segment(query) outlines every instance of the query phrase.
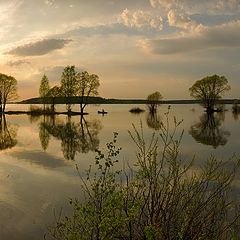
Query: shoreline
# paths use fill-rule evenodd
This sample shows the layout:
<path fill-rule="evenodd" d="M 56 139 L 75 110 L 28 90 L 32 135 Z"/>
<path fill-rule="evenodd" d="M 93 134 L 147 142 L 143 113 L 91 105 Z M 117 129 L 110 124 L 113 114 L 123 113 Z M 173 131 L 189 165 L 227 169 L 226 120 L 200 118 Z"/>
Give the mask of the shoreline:
<path fill-rule="evenodd" d="M 99 98 L 91 98 L 88 102 L 89 105 L 94 104 L 98 105 L 105 104 L 146 104 L 150 103 L 167 104 L 199 104 L 203 103 L 199 100 L 195 100 L 191 99 L 190 100 L 186 99 L 168 100 L 153 101 L 149 101 L 145 99 L 107 99 L 101 98 L 97 97 Z M 32 98 L 34 99 L 29 99 L 13 103 L 13 102 L 7 104 L 27 104 L 31 105 L 38 104 L 43 104 L 39 98 Z M 217 101 L 217 104 L 234 104 L 239 99 L 221 99 Z M 60 99 L 56 99 L 55 103 L 56 105 L 63 104 L 68 104 L 63 100 L 66 100 L 62 98 L 58 98 Z M 70 102 L 72 104 L 79 104 L 79 99 L 77 98 L 72 98 Z M 52 104 L 52 103 L 49 98 L 46 104 Z"/>

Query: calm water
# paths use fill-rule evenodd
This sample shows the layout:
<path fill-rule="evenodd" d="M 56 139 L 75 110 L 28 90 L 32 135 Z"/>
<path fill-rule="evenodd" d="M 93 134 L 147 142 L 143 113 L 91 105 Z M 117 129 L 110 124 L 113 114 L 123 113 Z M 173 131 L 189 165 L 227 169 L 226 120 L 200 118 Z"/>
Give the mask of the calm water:
<path fill-rule="evenodd" d="M 118 145 L 122 148 L 119 165 L 134 163 L 136 149 L 127 132 L 132 129 L 132 123 L 139 127 L 141 120 L 147 140 L 155 129 L 158 129 L 159 122 L 165 119 L 164 114 L 167 110 L 167 106 L 161 106 L 156 117 L 149 116 L 146 112 L 139 114 L 132 114 L 128 111 L 134 106 L 128 105 L 103 105 L 101 106 L 89 106 L 87 110 L 90 114 L 85 117 L 80 125 L 80 116 L 74 116 L 69 119 L 65 116 L 57 116 L 54 120 L 46 117 L 30 118 L 25 115 L 17 115 L 5 116 L 1 123 L 0 136 L 0 240 L 26 240 L 43 239 L 47 226 L 54 221 L 54 211 L 59 212 L 62 207 L 64 212 L 68 212 L 68 198 L 80 195 L 80 183 L 74 164 L 78 164 L 81 173 L 88 169 L 89 165 L 94 163 L 94 148 L 104 148 L 105 144 L 112 139 L 113 132 L 119 132 Z M 231 165 L 233 154 L 239 155 L 240 151 L 239 137 L 240 133 L 240 121 L 237 116 L 233 116 L 230 108 L 223 114 L 215 114 L 215 118 L 208 118 L 199 105 L 173 105 L 170 112 L 170 123 L 173 123 L 173 115 L 179 120 L 184 119 L 179 128 L 179 134 L 183 128 L 184 132 L 181 146 L 183 159 L 187 161 L 196 155 L 195 167 L 200 167 L 204 160 L 212 154 L 225 161 Z M 28 109 L 29 105 L 10 105 L 7 109 L 22 110 Z M 106 116 L 97 115 L 97 110 L 103 108 L 109 112 Z M 236 184 L 240 181 L 240 174 L 238 174 Z M 58 106 L 58 110 L 66 108 L 63 106 Z"/>

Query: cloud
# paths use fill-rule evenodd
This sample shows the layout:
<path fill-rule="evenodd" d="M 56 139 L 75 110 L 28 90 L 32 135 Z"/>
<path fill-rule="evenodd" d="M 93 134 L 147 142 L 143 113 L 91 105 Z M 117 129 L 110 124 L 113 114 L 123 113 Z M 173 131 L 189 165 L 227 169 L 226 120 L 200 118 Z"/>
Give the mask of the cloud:
<path fill-rule="evenodd" d="M 209 49 L 224 48 L 231 48 L 240 47 L 240 20 L 212 27 L 205 27 L 200 31 L 196 33 L 187 34 L 178 36 L 179 37 L 153 40 L 142 41 L 142 46 L 149 51 L 156 54 L 173 54 L 184 53 L 199 50 Z"/>
<path fill-rule="evenodd" d="M 169 9 L 173 7 L 176 3 L 176 1 L 174 0 L 150 0 L 150 2 L 151 6 L 155 8 L 159 7 L 160 8 Z"/>
<path fill-rule="evenodd" d="M 192 20 L 191 19 L 188 15 L 182 12 L 179 12 L 173 9 L 168 12 L 168 22 L 170 26 L 172 26 L 185 29 L 186 30 L 190 30 L 188 31 L 195 30 L 200 30 L 203 26 L 200 24 L 199 24 Z"/>
<path fill-rule="evenodd" d="M 61 34 L 56 35 L 55 37 L 60 38 L 70 38 L 74 39 L 80 37 L 82 37 L 102 36 L 105 38 L 115 35 L 135 36 L 140 37 L 145 36 L 143 37 L 149 36 L 147 37 L 157 36 L 155 35 L 159 32 L 152 28 L 144 29 L 144 32 L 142 29 L 138 28 L 128 27 L 124 23 L 116 22 L 113 23 L 100 24 L 93 26 L 78 26 L 72 29 Z M 164 29 L 162 32 L 163 33 Z"/>
<path fill-rule="evenodd" d="M 0 2 L 0 7 L 1 11 L 0 18 L 1 29 L 0 30 L 0 39 L 2 39 L 4 35 L 6 35 L 9 31 L 11 28 L 13 23 L 12 22 L 12 17 L 14 16 L 15 12 L 18 8 L 21 5 L 22 1 L 16 0 L 10 0 L 8 1 L 4 1 Z"/>
<path fill-rule="evenodd" d="M 217 8 L 221 10 L 228 9 L 232 10 L 237 9 L 238 9 L 240 4 L 239 0 L 218 0 L 216 6 Z"/>
<path fill-rule="evenodd" d="M 183 10 L 189 13 L 197 13 L 216 12 L 237 11 L 239 10 L 240 2 L 239 0 L 210 0 L 212 1 L 206 0 L 200 0 L 202 1 L 196 0 L 150 0 L 150 3 L 152 7 L 162 9 L 166 11 L 173 9 Z"/>
<path fill-rule="evenodd" d="M 39 41 L 23 45 L 15 48 L 9 51 L 7 54 L 19 56 L 38 56 L 47 54 L 55 50 L 64 48 L 66 44 L 67 44 L 73 40 L 59 39 L 45 39 L 40 41 Z"/>
<path fill-rule="evenodd" d="M 28 161 L 33 164 L 36 164 L 43 167 L 51 169 L 62 167 L 67 165 L 67 163 L 61 158 L 59 158 L 45 152 L 39 151 L 29 151 L 23 150 L 25 151 L 16 151 L 11 153 L 11 157 L 12 156 L 20 161 L 21 160 Z"/>
<path fill-rule="evenodd" d="M 6 63 L 8 66 L 13 67 L 17 67 L 23 65 L 30 65 L 32 64 L 28 61 L 24 60 L 17 60 L 15 61 L 10 61 Z"/>
<path fill-rule="evenodd" d="M 159 30 L 162 30 L 163 20 L 161 16 L 155 16 L 149 13 L 150 12 L 145 12 L 141 10 L 138 10 L 134 12 L 132 12 L 127 9 L 125 9 L 121 14 L 121 19 L 124 25 L 129 26 L 127 27 L 143 28 L 148 27 Z"/>
<path fill-rule="evenodd" d="M 45 4 L 51 6 L 54 4 L 55 0 L 45 0 Z"/>

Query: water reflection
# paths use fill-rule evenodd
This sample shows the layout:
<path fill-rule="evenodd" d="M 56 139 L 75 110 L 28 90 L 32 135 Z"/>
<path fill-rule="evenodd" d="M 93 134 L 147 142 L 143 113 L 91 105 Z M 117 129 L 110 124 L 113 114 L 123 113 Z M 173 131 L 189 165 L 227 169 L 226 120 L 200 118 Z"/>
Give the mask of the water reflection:
<path fill-rule="evenodd" d="M 239 118 L 240 112 L 236 111 L 232 111 L 232 115 L 234 120 L 238 120 Z"/>
<path fill-rule="evenodd" d="M 94 120 L 88 121 L 83 117 L 81 117 L 79 122 L 73 121 L 71 117 L 67 117 L 66 122 L 61 121 L 52 117 L 53 118 L 48 118 L 41 122 L 39 126 L 39 136 L 42 146 L 43 150 L 46 150 L 49 142 L 50 136 L 51 135 L 57 139 L 61 141 L 61 148 L 65 159 L 70 160 L 74 160 L 76 153 L 88 153 L 89 151 L 93 151 L 98 148 L 100 142 L 98 138 L 98 134 L 102 128 L 101 122 L 98 120 Z"/>
<path fill-rule="evenodd" d="M 40 240 L 46 231 L 46 225 L 50 225 L 54 221 L 53 208 L 57 210 L 63 207 L 66 214 L 68 210 L 65 199 L 79 197 L 79 182 L 73 162 L 64 160 L 61 145 L 70 145 L 70 140 L 64 140 L 65 135 L 68 139 L 72 133 L 76 144 L 80 144 L 82 132 L 81 123 L 79 116 L 74 116 L 70 119 L 63 115 L 41 116 L 32 117 L 32 124 L 28 121 L 29 116 L 25 115 L 6 116 L 5 123 L 12 138 L 18 141 L 16 146 L 6 151 L 0 151 L 0 209 L 2 217 L 0 223 L 0 240 L 30 240 L 35 239 Z M 148 125 L 156 128 L 161 120 L 165 123 L 164 111 L 167 111 L 167 106 L 163 106 L 159 112 L 159 116 L 147 116 L 147 111 L 142 115 L 127 114 L 129 109 L 129 105 L 115 105 L 102 107 L 108 109 L 109 114 L 102 118 L 97 113 L 98 107 L 91 107 L 89 110 L 90 115 L 85 117 L 90 133 L 96 136 L 91 138 L 93 142 L 92 146 L 81 143 L 84 149 L 90 148 L 94 150 L 99 141 L 104 144 L 112 139 L 112 133 L 116 131 L 119 132 L 119 136 L 117 145 L 122 147 L 121 157 L 123 164 L 132 166 L 134 163 L 136 147 L 129 137 L 126 130 L 131 128 L 132 122 L 139 128 L 139 120 L 143 119 L 143 125 L 146 142 L 151 139 L 152 130 L 147 127 L 147 119 L 148 117 Z M 197 155 L 196 164 L 196 169 L 203 164 L 202 160 L 208 158 L 212 153 L 218 158 L 228 161 L 227 166 L 231 166 L 232 162 L 228 159 L 234 153 L 239 154 L 239 138 L 240 130 L 238 121 L 233 121 L 232 116 L 232 111 L 227 111 L 224 118 L 224 114 L 220 115 L 215 113 L 215 121 L 222 123 L 217 127 L 221 129 L 224 127 L 231 132 L 231 136 L 224 135 L 228 142 L 222 147 L 213 148 L 202 144 L 197 144 L 195 140 L 192 136 L 184 134 L 181 144 L 182 154 L 184 161 L 188 161 L 195 154 Z M 173 124 L 172 116 L 176 116 L 176 119 L 184 119 L 183 123 L 179 126 L 179 131 L 185 128 L 185 133 L 189 131 L 191 124 L 196 132 L 198 126 L 194 127 L 193 122 L 194 120 L 199 126 L 204 115 L 199 121 L 199 114 L 202 114 L 202 109 L 196 105 L 177 105 L 172 107 L 170 118 L 170 131 L 172 131 Z M 79 165 L 81 173 L 85 176 L 85 170 L 94 160 L 94 154 L 91 154 L 91 150 L 81 158 L 77 150 L 75 152 L 75 159 Z M 91 120 L 96 118 L 100 120 L 104 123 L 104 128 L 97 126 L 93 126 L 96 121 Z M 2 135 L 5 127 L 2 119 L 1 125 L 0 138 L 3 139 Z M 85 135 L 88 133 L 83 118 L 82 123 Z M 42 151 L 40 144 L 39 135 L 42 140 L 42 147 L 47 149 L 47 151 Z M 58 112 L 63 111 L 66 107 L 58 105 Z M 239 173 L 236 172 L 238 182 L 240 178 Z M 17 134 L 12 134 L 13 130 L 17 130 Z M 26 110 L 30 107 L 26 104 Z M 195 111 L 189 111 L 194 107 Z M 0 144 L 2 147 L 2 140 L 0 140 Z M 87 141 L 91 141 L 88 136 Z M 14 123 L 17 123 L 18 129 Z M 81 149 L 78 145 L 77 149 Z"/>
<path fill-rule="evenodd" d="M 161 127 L 161 119 L 160 115 L 156 112 L 149 112 L 147 115 L 146 121 L 149 128 L 151 128 L 155 130 L 159 130 Z"/>
<path fill-rule="evenodd" d="M 45 115 L 44 118 L 43 122 L 40 122 L 39 129 L 39 137 L 41 144 L 43 150 L 46 151 L 49 143 L 50 137 L 50 135 L 45 126 L 46 126 Z"/>
<path fill-rule="evenodd" d="M 200 122 L 197 123 L 191 126 L 189 133 L 196 141 L 205 145 L 210 145 L 217 149 L 218 146 L 222 146 L 226 144 L 228 140 L 227 138 L 230 136 L 230 132 L 227 131 L 222 128 L 222 124 L 224 120 L 225 116 L 224 111 L 223 113 L 219 113 L 215 115 L 213 114 L 206 114 L 208 113 L 203 114 L 200 118 Z"/>
<path fill-rule="evenodd" d="M 17 143 L 17 138 L 16 140 L 17 134 L 17 127 L 11 124 L 9 124 L 7 123 L 5 115 L 3 114 L 4 115 L 0 115 L 0 150 L 3 150 L 14 147 Z"/>
<path fill-rule="evenodd" d="M 28 117 L 31 124 L 38 122 L 39 118 L 40 120 L 40 115 L 29 114 Z"/>
<path fill-rule="evenodd" d="M 239 118 L 239 114 L 238 113 L 234 113 L 233 111 L 232 115 L 234 119 L 234 120 L 238 120 Z"/>

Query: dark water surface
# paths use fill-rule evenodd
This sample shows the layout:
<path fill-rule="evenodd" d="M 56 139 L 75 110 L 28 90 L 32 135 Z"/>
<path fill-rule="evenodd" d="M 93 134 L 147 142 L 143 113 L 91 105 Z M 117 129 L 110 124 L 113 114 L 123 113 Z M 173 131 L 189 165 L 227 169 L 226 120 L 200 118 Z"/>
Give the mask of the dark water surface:
<path fill-rule="evenodd" d="M 155 129 L 159 129 L 159 123 L 165 120 L 165 114 L 169 106 L 164 105 L 160 107 L 157 116 L 151 116 L 146 112 L 139 114 L 128 113 L 130 109 L 137 106 L 127 105 L 103 105 L 101 106 L 89 106 L 86 110 L 90 113 L 81 120 L 79 116 L 69 118 L 65 116 L 57 116 L 53 119 L 48 117 L 32 118 L 26 115 L 8 115 L 2 118 L 0 132 L 0 240 L 27 240 L 42 239 L 47 230 L 47 226 L 54 221 L 54 210 L 57 215 L 62 207 L 64 212 L 68 211 L 68 201 L 70 197 L 80 196 L 80 181 L 75 167 L 77 163 L 81 173 L 88 169 L 89 164 L 94 164 L 95 148 L 104 148 L 105 144 L 111 140 L 114 132 L 119 132 L 118 145 L 123 149 L 119 157 L 121 166 L 134 163 L 136 147 L 130 138 L 127 131 L 132 129 L 132 123 L 139 127 L 141 120 L 147 141 Z M 169 118 L 170 123 L 173 127 L 173 116 L 178 120 L 184 119 L 179 128 L 177 134 L 184 128 L 184 133 L 181 146 L 181 156 L 187 162 L 196 154 L 195 166 L 199 167 L 212 153 L 222 160 L 227 161 L 231 166 L 232 162 L 231 156 L 240 154 L 240 119 L 232 114 L 230 105 L 226 107 L 228 111 L 210 116 L 205 115 L 201 107 L 197 105 L 175 105 L 171 107 Z M 7 109 L 22 110 L 27 110 L 29 105 L 11 105 Z M 97 114 L 97 110 L 103 109 L 109 112 L 104 116 Z M 58 110 L 64 110 L 65 106 L 58 106 Z M 240 178 L 238 175 L 235 184 L 238 184 Z M 138 106 L 144 108 L 146 106 Z"/>

